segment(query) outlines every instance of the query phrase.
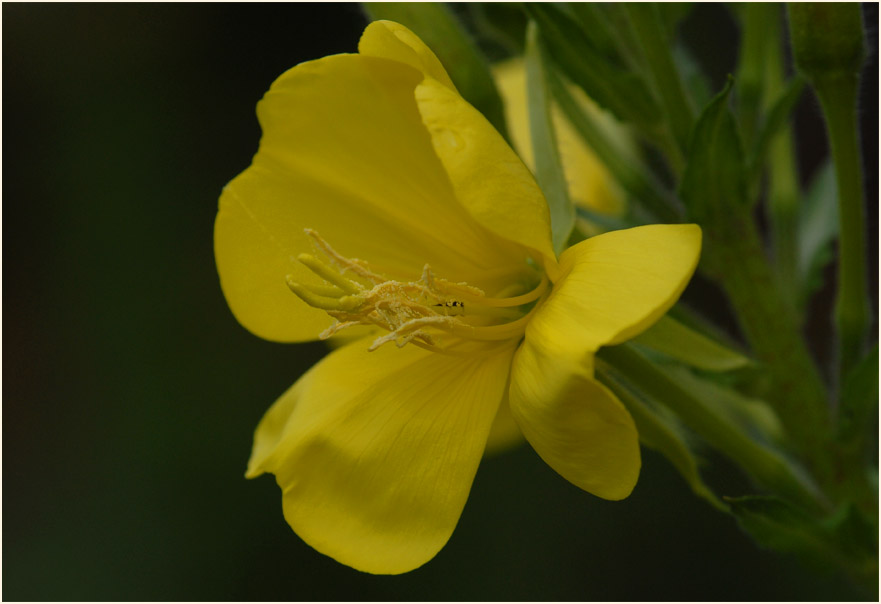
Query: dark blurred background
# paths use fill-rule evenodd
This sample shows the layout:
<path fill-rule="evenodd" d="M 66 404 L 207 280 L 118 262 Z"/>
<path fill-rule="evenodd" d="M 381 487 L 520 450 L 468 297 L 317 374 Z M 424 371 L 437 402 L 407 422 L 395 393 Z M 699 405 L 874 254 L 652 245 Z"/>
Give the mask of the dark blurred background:
<path fill-rule="evenodd" d="M 280 492 L 270 476 L 247 482 L 243 477 L 254 427 L 272 401 L 325 352 L 322 345 L 277 345 L 257 339 L 236 323 L 220 292 L 213 258 L 212 229 L 220 187 L 248 165 L 261 136 L 253 107 L 276 76 L 299 62 L 338 52 L 353 52 L 366 21 L 355 5 L 3 4 L 3 353 L 3 599 L 10 600 L 835 600 L 860 597 L 844 583 L 798 561 L 760 550 L 727 518 L 693 496 L 664 459 L 645 451 L 641 480 L 631 498 L 619 503 L 604 502 L 566 483 L 526 447 L 483 463 L 457 531 L 434 561 L 400 577 L 369 576 L 342 566 L 307 547 L 282 518 Z M 682 30 L 705 46 L 701 56 L 722 75 L 733 68 L 738 33 L 724 6 L 699 6 Z M 877 12 L 874 8 L 873 62 L 865 112 L 869 134 L 877 137 Z M 811 148 L 821 157 L 826 143 L 812 97 L 803 102 Z M 710 479 L 734 495 L 747 487 L 731 468 L 715 465 Z M 877 224 L 877 140 L 869 164 L 870 224 Z"/>

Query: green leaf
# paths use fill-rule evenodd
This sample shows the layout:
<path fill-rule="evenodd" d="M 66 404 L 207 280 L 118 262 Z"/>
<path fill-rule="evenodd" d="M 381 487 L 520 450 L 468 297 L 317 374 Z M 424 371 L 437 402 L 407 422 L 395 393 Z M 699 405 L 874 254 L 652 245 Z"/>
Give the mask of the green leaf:
<path fill-rule="evenodd" d="M 508 137 L 502 101 L 490 72 L 488 64 L 478 48 L 448 7 L 442 3 L 429 2 L 421 3 L 369 2 L 362 4 L 371 20 L 385 19 L 397 22 L 409 28 L 429 46 L 444 66 L 461 95 L 484 115 L 503 136 Z"/>
<path fill-rule="evenodd" d="M 530 21 L 527 31 L 526 53 L 525 57 L 529 121 L 531 139 L 535 161 L 535 176 L 546 197 L 550 212 L 553 244 L 556 252 L 560 253 L 565 247 L 575 223 L 575 210 L 568 193 L 568 185 L 561 160 L 551 113 L 551 99 L 548 89 L 544 54 L 535 23 Z"/>
<path fill-rule="evenodd" d="M 652 362 L 630 344 L 626 343 L 617 346 L 605 347 L 598 352 L 597 359 L 610 366 L 649 398 L 657 401 L 672 412 L 707 443 L 743 468 L 756 482 L 775 492 L 782 493 L 809 506 L 817 506 L 820 495 L 810 479 L 801 468 L 795 465 L 774 448 L 766 445 L 749 435 L 730 414 L 720 413 L 718 407 L 700 393 L 692 391 L 670 367 Z"/>
<path fill-rule="evenodd" d="M 483 41 L 490 41 L 505 50 L 507 55 L 522 54 L 524 50 L 525 34 L 528 18 L 518 5 L 511 3 L 495 3 L 475 2 L 463 4 L 469 14 L 475 30 L 475 34 Z M 490 60 L 498 60 L 502 58 L 489 55 Z"/>
<path fill-rule="evenodd" d="M 687 207 L 693 220 L 724 230 L 733 212 L 743 214 L 748 205 L 748 200 L 745 176 L 744 156 L 735 121 L 727 106 L 728 100 L 733 84 L 733 79 L 729 77 L 727 85 L 704 109 L 693 130 L 688 148 L 687 161 L 679 193 Z"/>
<path fill-rule="evenodd" d="M 748 172 L 751 181 L 759 176 L 771 142 L 778 133 L 789 123 L 793 109 L 800 98 L 805 86 L 805 80 L 799 76 L 795 76 L 788 83 L 786 87 L 772 105 L 767 118 L 760 129 L 750 156 Z"/>
<path fill-rule="evenodd" d="M 622 68 L 636 71 L 639 67 L 637 43 L 626 23 L 626 16 L 618 3 L 571 2 L 566 5 L 580 25 L 583 32 L 587 32 L 595 48 L 608 58 L 610 62 Z"/>
<path fill-rule="evenodd" d="M 656 5 L 666 30 L 668 36 L 672 38 L 677 30 L 681 22 L 691 13 L 694 8 L 694 3 L 686 2 L 657 2 Z"/>
<path fill-rule="evenodd" d="M 804 553 L 825 554 L 829 548 L 829 539 L 818 522 L 808 514 L 775 496 L 759 496 L 755 495 L 735 498 L 725 498 L 741 527 L 745 530 L 762 546 L 780 551 Z"/>
<path fill-rule="evenodd" d="M 877 547 L 878 528 L 853 506 L 842 507 L 832 516 L 824 520 L 817 519 L 783 500 L 773 496 L 747 496 L 736 498 L 724 498 L 741 527 L 754 538 L 759 545 L 778 551 L 797 554 L 824 567 L 833 564 L 843 569 L 877 597 L 878 577 Z"/>
<path fill-rule="evenodd" d="M 576 217 L 585 219 L 593 225 L 602 229 L 604 232 L 609 231 L 631 228 L 645 224 L 644 222 L 637 222 L 631 216 L 617 217 L 605 214 L 580 206 L 575 206 Z M 574 246 L 574 243 L 569 244 Z"/>
<path fill-rule="evenodd" d="M 654 3 L 633 2 L 622 4 L 640 46 L 642 62 L 645 66 L 649 81 L 665 117 L 665 124 L 682 150 L 686 148 L 693 121 L 692 108 L 683 88 L 682 81 L 671 52 L 671 42 L 668 37 L 658 6 Z"/>
<path fill-rule="evenodd" d="M 587 33 L 559 7 L 549 3 L 528 3 L 526 7 L 528 14 L 536 21 L 550 55 L 571 80 L 578 85 L 598 104 L 611 112 L 622 121 L 635 123 L 648 130 L 660 120 L 660 111 L 649 90 L 638 74 L 624 69 L 612 62 L 590 42 Z"/>
<path fill-rule="evenodd" d="M 803 299 L 807 297 L 822 285 L 822 272 L 826 265 L 834 259 L 833 244 L 837 237 L 839 230 L 838 195 L 834 167 L 828 160 L 817 173 L 809 186 L 798 216 L 798 267 Z"/>
<path fill-rule="evenodd" d="M 652 405 L 632 387 L 628 387 L 626 380 L 609 366 L 603 364 L 598 367 L 598 375 L 601 381 L 614 392 L 628 410 L 635 422 L 641 442 L 646 446 L 663 454 L 688 483 L 694 493 L 703 498 L 719 510 L 728 511 L 726 507 L 702 480 L 699 470 L 699 462 L 685 436 L 684 430 L 676 418 L 656 403 Z"/>
<path fill-rule="evenodd" d="M 602 124 L 593 116 L 583 109 L 567 89 L 566 85 L 555 69 L 549 68 L 546 73 L 552 94 L 559 107 L 577 132 L 603 162 L 618 183 L 650 212 L 656 220 L 664 222 L 678 222 L 681 211 L 681 204 L 652 174 L 645 169 L 640 161 L 608 135 Z"/>
<path fill-rule="evenodd" d="M 696 106 L 702 107 L 708 103 L 712 96 L 711 87 L 706 75 L 690 50 L 686 47 L 682 45 L 676 45 L 672 50 L 678 67 L 683 79 L 683 83 L 686 88 L 688 96 L 694 100 Z"/>
<path fill-rule="evenodd" d="M 784 436 L 782 426 L 778 417 L 767 403 L 759 399 L 747 396 L 729 387 L 696 374 L 683 367 L 677 367 L 667 364 L 665 370 L 681 387 L 703 403 L 709 411 L 722 418 L 744 433 L 756 440 L 769 445 L 781 442 Z"/>
<path fill-rule="evenodd" d="M 871 559 L 877 556 L 878 550 L 878 532 L 877 519 L 873 520 L 866 517 L 855 505 L 845 505 L 823 523 L 826 528 L 834 535 L 841 551 L 853 558 Z M 877 559 L 875 559 L 874 577 L 876 581 L 878 576 L 877 569 Z"/>
<path fill-rule="evenodd" d="M 635 338 L 634 342 L 666 355 L 671 358 L 693 367 L 709 371 L 723 372 L 743 367 L 751 363 L 749 359 L 737 352 L 688 327 L 669 316 L 665 315 L 647 330 Z"/>

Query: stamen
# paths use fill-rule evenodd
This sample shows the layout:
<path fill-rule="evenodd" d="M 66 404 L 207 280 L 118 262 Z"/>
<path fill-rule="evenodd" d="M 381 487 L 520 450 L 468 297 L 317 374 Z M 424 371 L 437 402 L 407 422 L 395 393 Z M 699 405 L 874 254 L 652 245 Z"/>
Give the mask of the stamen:
<path fill-rule="evenodd" d="M 480 289 L 465 283 L 456 283 L 437 277 L 428 264 L 424 265 L 420 280 L 408 282 L 396 281 L 376 273 L 362 260 L 347 258 L 338 253 L 312 229 L 305 230 L 329 262 L 321 260 L 310 254 L 300 254 L 297 259 L 325 282 L 320 284 L 300 284 L 291 274 L 285 279 L 290 290 L 309 305 L 326 311 L 338 321 L 319 335 L 324 340 L 344 329 L 357 325 L 377 326 L 388 332 L 376 338 L 368 349 L 372 351 L 391 341 L 400 347 L 411 344 L 427 350 L 449 354 L 468 354 L 493 343 L 521 338 L 527 324 L 549 290 L 549 281 L 543 274 L 537 286 L 525 293 L 506 297 L 489 297 Z M 502 291 L 514 293 L 521 288 L 516 283 Z M 352 272 L 352 278 L 344 275 Z M 523 307 L 532 304 L 529 310 Z"/>
<path fill-rule="evenodd" d="M 345 278 L 339 273 L 332 271 L 328 266 L 309 254 L 302 253 L 298 256 L 298 260 L 317 275 L 326 281 L 335 285 L 344 291 L 349 294 L 356 294 L 365 289 L 358 284 Z"/>
<path fill-rule="evenodd" d="M 330 258 L 334 261 L 345 271 L 346 269 L 351 270 L 358 275 L 378 284 L 386 280 L 383 276 L 373 273 L 366 267 L 366 263 L 357 259 L 352 259 L 346 258 L 338 253 L 324 240 L 318 235 L 317 231 L 308 228 L 303 231 L 313 239 L 318 247 Z"/>
<path fill-rule="evenodd" d="M 331 297 L 326 297 L 315 293 L 308 287 L 293 281 L 293 276 L 290 275 L 286 277 L 286 282 L 291 291 L 311 306 L 329 311 L 350 311 L 354 310 L 359 306 L 361 302 L 358 298 L 353 296 Z"/>

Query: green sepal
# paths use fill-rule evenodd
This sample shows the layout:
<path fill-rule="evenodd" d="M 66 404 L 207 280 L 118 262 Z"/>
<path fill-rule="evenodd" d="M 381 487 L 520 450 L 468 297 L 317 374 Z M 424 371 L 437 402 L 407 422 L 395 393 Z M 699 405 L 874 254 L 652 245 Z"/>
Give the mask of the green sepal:
<path fill-rule="evenodd" d="M 686 205 L 692 219 L 700 223 L 724 229 L 733 213 L 742 214 L 748 209 L 748 199 L 745 175 L 744 155 L 735 121 L 727 106 L 728 100 L 734 81 L 730 76 L 723 90 L 712 99 L 702 112 L 693 130 L 688 148 L 687 161 L 680 189 L 680 196 Z"/>
<path fill-rule="evenodd" d="M 699 471 L 699 461 L 686 437 L 686 433 L 680 422 L 662 406 L 656 403 L 650 403 L 648 399 L 627 383 L 626 379 L 601 361 L 597 368 L 599 380 L 610 388 L 625 406 L 635 422 L 641 443 L 645 446 L 664 455 L 688 484 L 694 493 L 703 498 L 720 511 L 727 511 L 727 507 L 711 490 L 703 481 Z"/>
<path fill-rule="evenodd" d="M 427 44 L 438 57 L 461 95 L 485 116 L 506 139 L 507 132 L 502 101 L 490 72 L 488 63 L 477 46 L 448 7 L 442 3 L 429 2 L 421 3 L 369 2 L 362 4 L 369 17 L 374 20 L 385 19 L 397 22 L 409 28 Z"/>
<path fill-rule="evenodd" d="M 818 171 L 809 185 L 798 215 L 798 268 L 801 300 L 807 300 L 813 292 L 821 287 L 823 282 L 822 275 L 824 267 L 834 259 L 833 243 L 837 239 L 839 231 L 838 196 L 834 167 L 828 160 Z"/>
<path fill-rule="evenodd" d="M 659 107 L 640 76 L 609 60 L 589 39 L 590 32 L 586 32 L 559 7 L 549 3 L 526 3 L 526 10 L 538 25 L 549 53 L 553 60 L 570 79 L 579 86 L 598 104 L 612 113 L 622 121 L 634 123 L 650 131 L 660 118 Z"/>
<path fill-rule="evenodd" d="M 548 88 L 545 55 L 535 22 L 530 22 L 528 27 L 525 60 L 529 122 L 531 142 L 535 159 L 535 178 L 543 191 L 549 207 L 554 250 L 559 254 L 565 247 L 575 223 L 575 209 L 568 192 L 568 185 L 561 160 L 551 113 L 552 99 Z"/>
<path fill-rule="evenodd" d="M 692 367 L 708 371 L 723 372 L 745 367 L 751 363 L 750 359 L 677 321 L 666 314 L 651 327 L 633 340 L 637 344 L 647 347 Z"/>

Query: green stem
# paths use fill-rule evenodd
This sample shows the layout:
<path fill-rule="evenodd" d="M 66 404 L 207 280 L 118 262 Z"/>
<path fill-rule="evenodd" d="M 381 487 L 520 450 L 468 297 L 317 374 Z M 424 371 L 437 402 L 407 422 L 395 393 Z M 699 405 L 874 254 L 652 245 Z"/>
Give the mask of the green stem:
<path fill-rule="evenodd" d="M 768 179 L 769 183 L 768 195 L 775 265 L 778 280 L 782 294 L 790 304 L 795 305 L 798 298 L 798 244 L 797 235 L 799 190 L 792 139 L 791 126 L 785 125 L 770 142 Z M 768 36 L 768 44 L 772 46 L 766 55 L 765 68 L 765 92 L 764 113 L 770 117 L 773 102 L 785 90 L 782 40 L 780 33 L 781 28 L 780 7 L 772 4 L 773 9 L 769 16 L 765 32 Z"/>
<path fill-rule="evenodd" d="M 857 75 L 839 72 L 825 77 L 814 78 L 814 86 L 823 108 L 837 177 L 840 227 L 838 264 L 839 280 L 835 311 L 839 342 L 839 378 L 843 381 L 862 356 L 866 334 L 870 323 L 866 281 L 865 246 L 861 161 L 857 128 L 856 102 L 858 90 Z"/>
<path fill-rule="evenodd" d="M 780 455 L 752 440 L 737 426 L 714 413 L 690 392 L 628 344 L 601 349 L 597 356 L 647 394 L 673 411 L 692 429 L 703 437 L 711 445 L 739 465 L 760 485 L 817 511 L 824 507 L 822 497 L 805 476 Z M 600 381 L 608 380 L 603 370 L 599 374 Z"/>
<path fill-rule="evenodd" d="M 822 485 L 833 481 L 829 451 L 831 435 L 824 385 L 801 337 L 799 322 L 794 308 L 779 291 L 774 275 L 765 258 L 757 231 L 748 214 L 732 214 L 724 224 L 706 226 L 708 242 L 703 260 L 703 267 L 722 284 L 733 305 L 744 333 L 756 357 L 768 370 L 769 383 L 764 398 L 773 406 L 786 430 L 795 450 L 807 460 Z"/>
<path fill-rule="evenodd" d="M 642 50 L 643 59 L 655 91 L 660 101 L 677 147 L 673 149 L 674 155 L 673 161 L 681 160 L 688 144 L 688 140 L 693 121 L 693 115 L 671 52 L 671 43 L 666 37 L 657 7 L 650 3 L 625 3 L 624 7 Z"/>
<path fill-rule="evenodd" d="M 775 267 L 781 292 L 790 304 L 795 304 L 798 299 L 799 290 L 798 283 L 798 234 L 797 230 L 798 216 L 798 186 L 790 128 L 786 127 L 771 144 L 770 152 L 769 195 L 769 202 L 774 252 Z"/>
<path fill-rule="evenodd" d="M 764 74 L 768 40 L 766 33 L 768 22 L 768 5 L 763 3 L 747 3 L 741 6 L 742 24 L 742 32 L 737 77 L 739 94 L 738 113 L 741 134 L 747 146 L 751 145 L 758 129 L 761 99 L 764 86 Z"/>

